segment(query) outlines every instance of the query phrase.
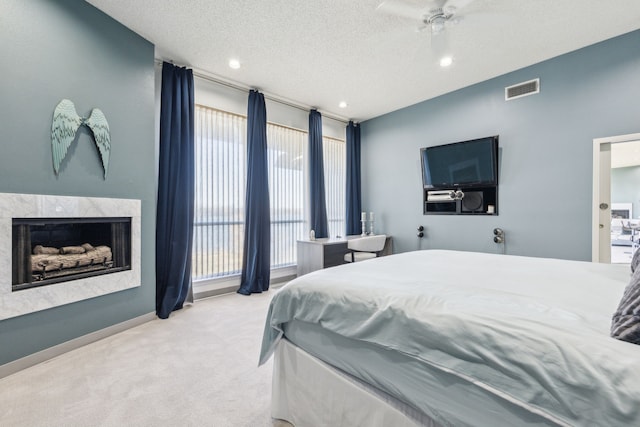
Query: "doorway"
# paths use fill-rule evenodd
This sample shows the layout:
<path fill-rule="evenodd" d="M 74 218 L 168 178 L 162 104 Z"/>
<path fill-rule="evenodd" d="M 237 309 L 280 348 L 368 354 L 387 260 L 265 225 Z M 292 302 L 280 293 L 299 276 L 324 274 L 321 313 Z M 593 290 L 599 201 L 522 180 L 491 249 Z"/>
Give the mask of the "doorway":
<path fill-rule="evenodd" d="M 635 192 L 635 188 L 640 188 L 640 185 L 631 185 L 627 188 L 619 183 L 638 174 L 638 179 L 632 182 L 640 182 L 640 133 L 593 139 L 593 181 L 592 226 L 592 261 L 604 263 L 621 262 L 629 262 L 633 253 L 638 247 L 640 243 L 640 192 Z"/>

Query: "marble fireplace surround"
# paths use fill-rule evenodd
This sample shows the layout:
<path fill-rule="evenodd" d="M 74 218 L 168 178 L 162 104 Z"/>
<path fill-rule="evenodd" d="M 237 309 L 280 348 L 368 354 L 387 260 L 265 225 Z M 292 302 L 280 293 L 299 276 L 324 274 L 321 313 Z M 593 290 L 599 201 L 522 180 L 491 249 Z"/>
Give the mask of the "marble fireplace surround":
<path fill-rule="evenodd" d="M 141 200 L 106 198 L 0 193 L 0 320 L 18 316 L 139 286 L 141 285 Z M 12 291 L 12 218 L 80 218 L 111 217 L 131 217 L 131 270 L 57 283 L 49 285 L 16 291 Z"/>

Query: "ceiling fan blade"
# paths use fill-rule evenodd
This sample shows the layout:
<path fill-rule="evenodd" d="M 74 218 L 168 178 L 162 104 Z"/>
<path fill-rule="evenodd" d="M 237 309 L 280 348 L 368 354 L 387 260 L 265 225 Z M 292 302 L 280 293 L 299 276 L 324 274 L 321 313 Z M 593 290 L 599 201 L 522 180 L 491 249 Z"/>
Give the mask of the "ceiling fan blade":
<path fill-rule="evenodd" d="M 449 0 L 445 1 L 444 7 L 454 7 L 456 11 L 460 11 L 474 1 L 475 0 Z"/>
<path fill-rule="evenodd" d="M 431 25 L 427 24 L 428 23 L 424 23 L 415 28 L 416 33 L 417 32 L 422 32 L 426 30 L 429 30 L 430 33 L 431 29 Z"/>
<path fill-rule="evenodd" d="M 385 0 L 376 7 L 376 12 L 384 13 L 415 20 L 419 20 L 422 15 L 422 10 L 425 8 L 400 0 Z"/>
<path fill-rule="evenodd" d="M 447 0 L 429 0 L 428 3 L 428 9 L 443 8 L 444 6 L 447 2 Z"/>

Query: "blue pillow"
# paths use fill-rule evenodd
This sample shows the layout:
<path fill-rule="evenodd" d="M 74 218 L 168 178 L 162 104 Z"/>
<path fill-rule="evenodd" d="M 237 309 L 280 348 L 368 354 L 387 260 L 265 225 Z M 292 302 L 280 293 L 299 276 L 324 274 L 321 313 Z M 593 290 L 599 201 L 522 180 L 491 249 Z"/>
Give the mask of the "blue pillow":
<path fill-rule="evenodd" d="M 636 268 L 632 266 L 635 270 L 632 276 L 629 284 L 625 289 L 623 296 L 616 311 L 613 316 L 611 327 L 611 337 L 636 344 L 640 344 L 640 268 Z"/>

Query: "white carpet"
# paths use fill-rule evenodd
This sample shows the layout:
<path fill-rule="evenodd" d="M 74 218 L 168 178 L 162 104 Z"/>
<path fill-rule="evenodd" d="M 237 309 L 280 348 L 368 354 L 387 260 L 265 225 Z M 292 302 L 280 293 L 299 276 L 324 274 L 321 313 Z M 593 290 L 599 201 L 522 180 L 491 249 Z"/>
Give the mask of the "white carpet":
<path fill-rule="evenodd" d="M 264 293 L 245 296 L 235 294 L 206 299 L 173 313 L 168 320 L 155 320 L 73 351 L 0 380 L 0 425 L 4 427 L 27 426 L 173 426 L 257 427 L 289 424 L 277 422 L 271 423 L 270 409 L 272 361 L 261 367 L 257 366 L 261 336 L 269 302 L 275 290 Z"/>

